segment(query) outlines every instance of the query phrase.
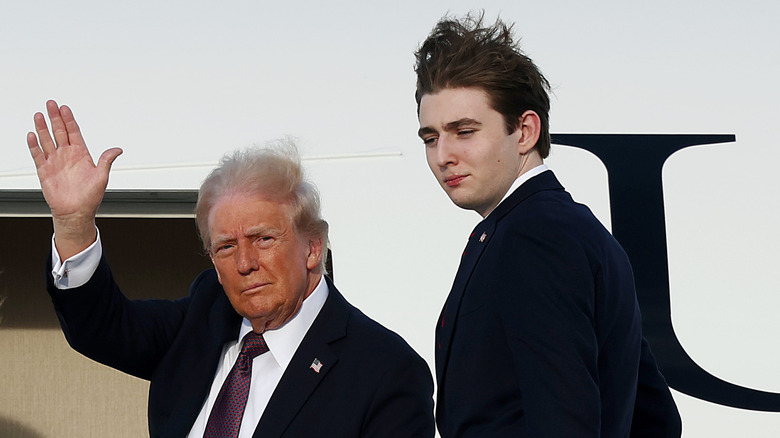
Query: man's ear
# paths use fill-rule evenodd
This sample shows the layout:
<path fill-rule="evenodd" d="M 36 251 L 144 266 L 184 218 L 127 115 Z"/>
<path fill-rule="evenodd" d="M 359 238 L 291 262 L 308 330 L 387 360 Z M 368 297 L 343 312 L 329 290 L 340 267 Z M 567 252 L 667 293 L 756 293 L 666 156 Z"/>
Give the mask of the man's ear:
<path fill-rule="evenodd" d="M 525 155 L 533 150 L 541 135 L 541 121 L 537 113 L 532 110 L 527 110 L 518 118 L 518 128 L 516 132 L 518 134 L 518 150 L 521 155 Z"/>
<path fill-rule="evenodd" d="M 209 251 L 208 255 L 214 267 L 218 277 L 218 281 L 222 284 L 222 282 L 219 270 L 217 268 L 216 270 L 216 265 L 215 263 L 213 254 Z"/>
<path fill-rule="evenodd" d="M 308 270 L 318 270 L 323 256 L 323 239 L 321 238 L 309 239 L 309 251 L 307 257 L 307 261 L 306 265 Z"/>

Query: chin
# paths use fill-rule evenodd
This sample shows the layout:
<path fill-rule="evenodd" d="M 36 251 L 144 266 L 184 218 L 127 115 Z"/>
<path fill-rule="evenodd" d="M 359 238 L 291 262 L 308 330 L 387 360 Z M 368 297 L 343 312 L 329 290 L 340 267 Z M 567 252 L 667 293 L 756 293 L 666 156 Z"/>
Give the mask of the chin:
<path fill-rule="evenodd" d="M 268 308 L 261 306 L 244 305 L 236 308 L 237 313 L 238 313 L 245 318 L 251 321 L 256 320 L 263 320 L 267 319 L 271 317 L 273 312 Z"/>
<path fill-rule="evenodd" d="M 463 209 L 468 210 L 472 210 L 476 211 L 476 207 L 473 202 L 469 202 L 469 200 L 460 199 L 452 197 L 451 196 L 451 201 L 457 206 Z"/>

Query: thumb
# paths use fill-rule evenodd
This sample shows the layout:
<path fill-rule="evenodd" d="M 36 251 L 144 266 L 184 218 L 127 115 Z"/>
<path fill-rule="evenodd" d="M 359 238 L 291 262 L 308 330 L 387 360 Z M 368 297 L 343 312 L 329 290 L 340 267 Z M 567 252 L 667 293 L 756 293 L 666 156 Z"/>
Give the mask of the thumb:
<path fill-rule="evenodd" d="M 98 161 L 98 167 L 105 168 L 106 171 L 110 170 L 111 167 L 116 158 L 123 153 L 123 149 L 116 147 L 118 148 L 112 148 L 107 150 L 102 153 Z"/>

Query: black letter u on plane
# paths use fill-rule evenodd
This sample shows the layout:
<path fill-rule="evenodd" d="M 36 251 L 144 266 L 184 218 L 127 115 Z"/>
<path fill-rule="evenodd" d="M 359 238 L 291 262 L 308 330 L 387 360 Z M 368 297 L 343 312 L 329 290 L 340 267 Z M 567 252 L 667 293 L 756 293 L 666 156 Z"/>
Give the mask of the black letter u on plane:
<path fill-rule="evenodd" d="M 633 265 L 638 298 L 643 316 L 643 332 L 670 387 L 688 395 L 722 405 L 751 410 L 780 412 L 780 394 L 756 390 L 729 383 L 714 376 L 703 369 L 689 356 L 680 343 L 673 329 L 671 318 L 669 277 L 662 180 L 662 167 L 667 158 L 677 151 L 688 146 L 735 142 L 735 135 L 669 135 L 615 134 L 552 134 L 552 143 L 584 149 L 596 155 L 605 165 L 608 173 L 612 231 L 627 253 Z"/>

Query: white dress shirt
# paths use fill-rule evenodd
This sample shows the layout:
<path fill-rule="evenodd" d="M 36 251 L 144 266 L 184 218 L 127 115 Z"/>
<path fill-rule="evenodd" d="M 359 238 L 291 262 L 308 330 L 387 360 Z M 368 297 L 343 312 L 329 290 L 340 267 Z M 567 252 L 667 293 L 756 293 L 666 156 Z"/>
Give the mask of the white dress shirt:
<path fill-rule="evenodd" d="M 239 438 L 251 438 L 268 403 L 277 385 L 303 338 L 321 309 L 328 295 L 328 289 L 323 277 L 311 295 L 305 299 L 298 313 L 289 321 L 277 329 L 264 331 L 263 336 L 270 351 L 256 357 L 253 361 L 251 382 L 248 399 L 239 433 Z M 225 344 L 220 362 L 208 396 L 187 438 L 202 438 L 205 430 L 209 415 L 224 382 L 237 359 L 242 347 L 239 342 L 252 328 L 251 323 L 244 317 L 238 339 Z"/>
<path fill-rule="evenodd" d="M 55 286 L 60 290 L 75 288 L 86 284 L 95 272 L 102 256 L 102 246 L 100 242 L 100 234 L 98 229 L 96 241 L 85 250 L 63 261 L 61 261 L 55 245 L 54 236 L 52 236 L 52 274 Z"/>
<path fill-rule="evenodd" d="M 269 351 L 256 357 L 253 361 L 251 383 L 247 402 L 238 438 L 251 438 L 274 391 L 298 347 L 322 308 L 329 294 L 328 288 L 323 276 L 313 292 L 303 302 L 297 314 L 282 326 L 276 329 L 264 331 L 263 336 Z M 60 260 L 52 237 L 52 272 L 55 286 L 60 289 L 68 289 L 81 286 L 89 280 L 97 268 L 102 254 L 99 232 L 96 242 L 82 252 L 64 261 Z M 252 329 L 251 322 L 244 317 L 238 338 L 229 342 L 224 345 L 221 358 L 208 395 L 187 438 L 202 438 L 209 415 L 224 382 L 237 359 L 242 347 L 239 341 Z"/>

